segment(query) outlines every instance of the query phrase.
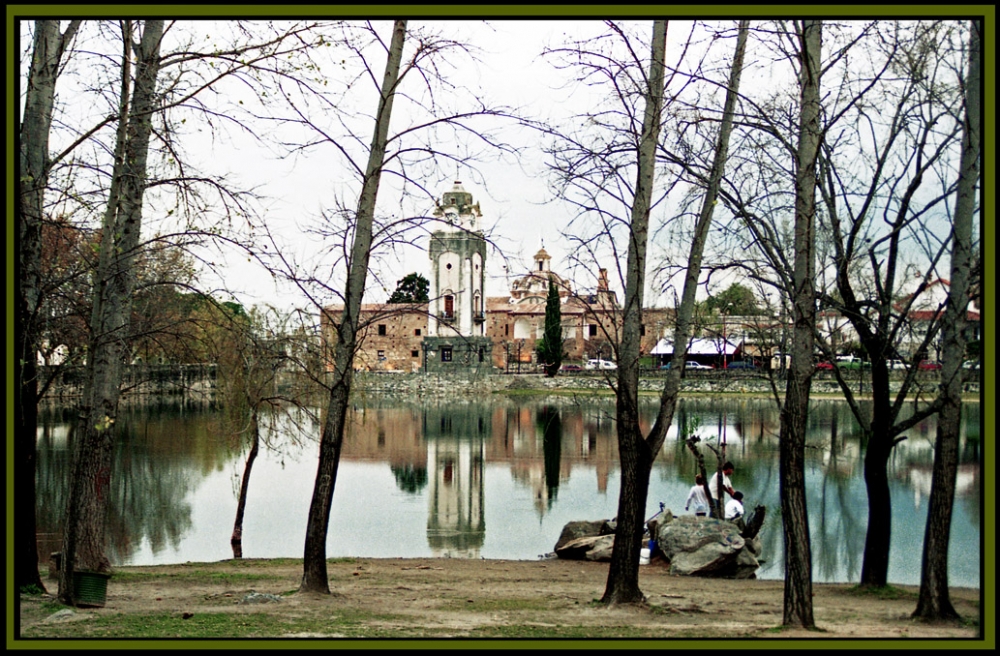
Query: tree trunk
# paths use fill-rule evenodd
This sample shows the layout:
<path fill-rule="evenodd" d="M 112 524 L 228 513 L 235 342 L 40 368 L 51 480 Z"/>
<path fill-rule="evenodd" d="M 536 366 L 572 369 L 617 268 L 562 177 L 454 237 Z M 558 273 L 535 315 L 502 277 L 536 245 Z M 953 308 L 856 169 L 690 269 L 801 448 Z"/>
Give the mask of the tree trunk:
<path fill-rule="evenodd" d="M 326 559 L 326 542 L 329 518 L 339 462 L 352 381 L 353 361 L 356 346 L 359 316 L 370 256 L 375 205 L 386 148 L 393 101 L 398 80 L 407 21 L 396 20 L 394 26 L 382 86 L 374 132 L 357 212 L 354 240 L 351 251 L 344 308 L 334 358 L 334 379 L 321 438 L 318 470 L 308 516 L 304 552 L 303 575 L 300 591 L 329 593 Z"/>
<path fill-rule="evenodd" d="M 64 527 L 59 598 L 65 603 L 74 605 L 73 572 L 77 570 L 108 571 L 110 567 L 105 548 L 105 527 L 110 487 L 110 470 L 122 371 L 135 277 L 134 264 L 138 250 L 152 114 L 155 110 L 160 43 L 163 32 L 163 20 L 148 20 L 145 25 L 136 55 L 135 85 L 131 103 L 127 103 L 131 35 L 129 27 L 125 29 L 126 54 L 123 66 L 122 105 L 132 107 L 121 114 L 112 184 L 103 228 L 100 257 L 95 277 L 94 305 L 90 326 L 90 339 L 84 395 L 80 413 L 80 431 L 73 445 L 73 461 Z"/>
<path fill-rule="evenodd" d="M 804 452 L 813 361 L 815 319 L 814 284 L 814 242 L 816 163 L 821 138 L 819 85 L 820 81 L 821 21 L 805 20 L 801 24 L 800 45 L 800 86 L 801 92 L 799 141 L 796 155 L 795 242 L 793 281 L 793 321 L 792 358 L 787 382 L 785 402 L 781 414 L 780 441 L 780 494 L 783 524 L 785 573 L 783 625 L 814 628 L 811 585 L 811 554 L 805 488 L 805 463 Z"/>
<path fill-rule="evenodd" d="M 865 448 L 864 473 L 868 503 L 868 522 L 860 582 L 863 587 L 884 587 L 887 583 L 891 535 L 891 500 L 887 469 L 893 446 L 892 417 L 888 369 L 884 359 L 872 368 L 872 415 L 869 429 L 864 436 L 867 443 Z M 882 346 L 868 344 L 869 353 L 881 352 Z"/>
<path fill-rule="evenodd" d="M 867 444 L 864 462 L 864 475 L 868 500 L 868 521 L 860 582 L 863 587 L 884 587 L 887 583 L 887 579 L 891 534 L 891 502 L 887 472 L 888 460 L 891 452 L 887 439 L 870 433 L 867 437 Z"/>
<path fill-rule="evenodd" d="M 14 581 L 17 588 L 32 586 L 44 590 L 38 567 L 36 531 L 36 493 L 35 488 L 38 385 L 36 360 L 41 338 L 37 322 L 41 299 L 41 257 L 45 191 L 47 186 L 49 161 L 49 141 L 57 75 L 66 46 L 79 27 L 80 21 L 72 21 L 64 34 L 59 34 L 59 20 L 36 20 L 31 65 L 25 92 L 24 115 L 20 125 L 20 146 L 17 177 L 19 187 L 16 200 L 18 268 L 16 299 L 15 334 L 18 357 L 16 373 L 18 419 L 14 441 L 15 548 Z"/>
<path fill-rule="evenodd" d="M 246 461 L 240 489 L 234 527 L 231 539 L 231 544 L 234 560 L 243 558 L 242 545 L 242 537 L 243 523 L 251 471 L 259 451 L 259 425 L 256 410 L 254 410 L 251 417 L 252 445 Z"/>
<path fill-rule="evenodd" d="M 659 136 L 662 108 L 667 21 L 658 20 L 654 22 L 651 49 L 651 59 L 641 138 L 639 144 L 636 190 L 631 215 L 621 342 L 619 347 L 616 413 L 621 475 L 616 534 L 606 588 L 601 601 L 606 604 L 635 603 L 644 602 L 644 597 L 638 586 L 639 554 L 643 529 L 643 522 L 652 458 L 639 426 L 638 395 L 640 336 L 650 207 L 655 168 L 655 154 Z"/>
<path fill-rule="evenodd" d="M 924 541 L 920 590 L 917 607 L 912 616 L 930 620 L 959 618 L 950 601 L 948 581 L 948 552 L 952 511 L 954 502 L 961 431 L 962 366 L 965 355 L 964 331 L 973 261 L 972 230 L 979 170 L 981 103 L 980 41 L 980 22 L 970 21 L 969 68 L 965 86 L 966 106 L 957 200 L 955 208 L 949 294 L 942 332 L 943 351 L 942 376 L 942 394 L 944 403 L 938 419 L 931 492 Z"/>

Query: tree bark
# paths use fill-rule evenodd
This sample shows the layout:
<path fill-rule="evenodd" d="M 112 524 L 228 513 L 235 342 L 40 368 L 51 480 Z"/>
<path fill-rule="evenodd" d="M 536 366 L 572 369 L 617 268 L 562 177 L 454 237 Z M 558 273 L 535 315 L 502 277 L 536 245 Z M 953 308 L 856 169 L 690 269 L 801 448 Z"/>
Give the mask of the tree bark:
<path fill-rule="evenodd" d="M 950 601 L 948 581 L 948 553 L 952 511 L 954 503 L 961 433 L 962 369 L 966 348 L 963 332 L 965 327 L 971 272 L 973 265 L 972 230 L 979 170 L 981 109 L 980 22 L 970 21 L 969 66 L 965 87 L 966 108 L 957 198 L 954 219 L 949 295 L 942 328 L 943 358 L 941 374 L 943 404 L 938 420 L 932 481 L 923 551 L 920 592 L 913 616 L 928 620 L 954 619 L 959 617 Z"/>
<path fill-rule="evenodd" d="M 640 335 L 650 208 L 655 169 L 655 155 L 659 136 L 662 108 L 667 20 L 656 20 L 653 26 L 650 67 L 641 137 L 639 144 L 636 190 L 631 213 L 623 320 L 618 359 L 618 378 L 616 410 L 621 476 L 616 532 L 606 588 L 601 601 L 606 604 L 638 603 L 646 600 L 638 585 L 639 555 L 643 531 L 643 517 L 653 457 L 639 427 L 638 395 Z"/>
<path fill-rule="evenodd" d="M 796 155 L 795 200 L 795 246 L 793 276 L 793 326 L 792 354 L 780 427 L 780 492 L 783 526 L 785 570 L 783 625 L 814 628 L 811 583 L 811 554 L 805 488 L 805 463 L 804 452 L 813 361 L 815 319 L 814 258 L 816 163 L 821 139 L 819 86 L 820 82 L 821 21 L 806 20 L 801 23 L 800 44 L 800 132 Z"/>
<path fill-rule="evenodd" d="M 355 231 L 346 286 L 345 302 L 334 358 L 334 380 L 321 436 L 318 471 L 308 516 L 304 552 L 303 577 L 299 591 L 330 593 L 326 565 L 326 543 L 329 518 L 336 479 L 352 382 L 353 362 L 357 341 L 358 323 L 370 256 L 375 205 L 386 150 L 393 100 L 398 82 L 407 21 L 397 20 L 394 24 L 382 85 L 375 126 L 356 216 Z"/>
<path fill-rule="evenodd" d="M 125 56 L 123 64 L 122 107 L 130 109 L 121 113 L 112 183 L 104 222 L 98 267 L 95 273 L 94 306 L 89 328 L 90 337 L 84 395 L 80 411 L 80 430 L 73 444 L 73 461 L 64 527 L 59 598 L 64 603 L 74 605 L 73 572 L 78 570 L 109 571 L 104 532 L 110 486 L 111 459 L 120 390 L 122 364 L 126 354 L 126 336 L 135 281 L 134 265 L 137 254 L 142 221 L 142 205 L 146 182 L 146 166 L 153 113 L 156 107 L 156 83 L 159 70 L 159 52 L 163 29 L 163 20 L 148 20 L 136 51 L 135 89 L 129 95 L 130 23 L 125 23 Z"/>

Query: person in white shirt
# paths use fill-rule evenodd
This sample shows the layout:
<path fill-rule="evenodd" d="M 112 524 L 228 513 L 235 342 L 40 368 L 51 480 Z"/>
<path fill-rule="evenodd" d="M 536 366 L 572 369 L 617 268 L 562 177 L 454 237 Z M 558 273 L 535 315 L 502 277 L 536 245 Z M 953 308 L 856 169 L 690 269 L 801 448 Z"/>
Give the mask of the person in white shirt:
<path fill-rule="evenodd" d="M 742 502 L 744 496 L 742 492 L 738 491 L 735 491 L 731 500 L 726 503 L 725 510 L 725 519 L 732 521 L 742 518 L 744 514 L 744 508 Z"/>
<path fill-rule="evenodd" d="M 730 478 L 734 471 L 734 465 L 728 461 L 723 464 L 722 473 L 723 474 L 722 483 L 723 491 L 731 497 L 735 494 L 731 483 Z M 718 471 L 711 478 L 709 484 L 709 490 L 713 497 L 719 494 L 718 487 Z"/>
<path fill-rule="evenodd" d="M 709 508 L 708 500 L 704 488 L 704 479 L 700 474 L 696 474 L 695 484 L 691 489 L 687 498 L 685 509 L 687 511 L 693 507 L 695 515 L 701 517 L 707 516 Z"/>

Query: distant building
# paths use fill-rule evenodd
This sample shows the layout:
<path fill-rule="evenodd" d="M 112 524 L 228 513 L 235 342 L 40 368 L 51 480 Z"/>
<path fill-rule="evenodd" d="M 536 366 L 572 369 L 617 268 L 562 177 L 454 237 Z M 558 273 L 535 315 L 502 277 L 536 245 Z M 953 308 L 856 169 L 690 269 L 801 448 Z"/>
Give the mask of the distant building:
<path fill-rule="evenodd" d="M 428 304 L 363 304 L 360 313 L 359 347 L 355 357 L 355 369 L 368 371 L 435 372 L 519 367 L 535 363 L 535 346 L 543 334 L 549 281 L 556 283 L 562 304 L 562 323 L 566 358 L 573 361 L 591 357 L 615 358 L 611 345 L 617 341 L 619 310 L 615 293 L 609 287 L 606 269 L 599 271 L 597 288 L 594 294 L 576 295 L 570 281 L 551 270 L 551 257 L 543 248 L 535 254 L 532 269 L 513 282 L 508 296 L 485 298 L 487 247 L 481 228 L 482 213 L 479 205 L 458 180 L 441 198 L 434 213 L 445 226 L 431 234 L 428 249 L 430 264 Z M 322 332 L 327 349 L 327 369 L 332 370 L 332 346 L 337 338 L 337 324 L 343 312 L 343 306 L 329 306 L 321 318 Z"/>
<path fill-rule="evenodd" d="M 534 256 L 531 268 L 512 281 L 507 296 L 485 297 L 487 246 L 482 230 L 482 211 L 472 195 L 458 180 L 442 196 L 434 212 L 444 227 L 433 232 L 428 243 L 430 302 L 421 304 L 364 304 L 361 309 L 361 324 L 354 368 L 368 371 L 427 372 L 504 370 L 533 371 L 537 363 L 536 346 L 543 335 L 549 281 L 555 283 L 560 295 L 565 361 L 578 362 L 593 358 L 615 360 L 621 322 L 621 310 L 605 269 L 599 269 L 594 292 L 578 292 L 571 281 L 551 269 L 551 257 L 543 247 Z M 713 315 L 695 327 L 690 359 L 718 366 L 734 357 L 751 356 L 765 362 L 778 350 L 782 326 L 771 317 Z M 647 308 L 643 310 L 640 349 L 642 356 L 653 356 L 655 366 L 664 362 L 673 349 L 665 350 L 673 335 L 675 312 L 672 308 Z M 342 306 L 327 307 L 321 320 L 329 370 Z M 841 331 L 850 329 L 838 321 Z"/>
<path fill-rule="evenodd" d="M 478 203 L 473 204 L 473 195 L 465 190 L 460 181 L 443 195 L 433 215 L 445 221 L 446 227 L 432 232 L 428 249 L 431 268 L 426 337 L 423 341 L 423 366 L 428 371 L 492 369 L 492 341 L 485 334 L 485 300 L 486 242 L 481 229 L 482 214 Z"/>

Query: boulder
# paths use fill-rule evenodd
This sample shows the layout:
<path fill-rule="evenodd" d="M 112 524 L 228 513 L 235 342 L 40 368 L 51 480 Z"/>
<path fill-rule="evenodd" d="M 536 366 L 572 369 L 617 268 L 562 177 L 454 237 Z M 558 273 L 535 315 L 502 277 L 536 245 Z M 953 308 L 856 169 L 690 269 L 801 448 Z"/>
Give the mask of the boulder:
<path fill-rule="evenodd" d="M 615 535 L 604 535 L 596 538 L 591 547 L 584 555 L 585 559 L 590 561 L 605 562 L 610 562 L 614 545 Z"/>
<path fill-rule="evenodd" d="M 595 560 L 596 558 L 591 556 L 590 552 L 596 550 L 604 550 L 606 544 L 613 546 L 614 536 L 610 535 L 603 536 L 597 535 L 576 538 L 567 542 L 557 543 L 555 550 L 556 556 L 563 559 L 580 560 Z M 608 550 L 610 554 L 610 546 Z"/>
<path fill-rule="evenodd" d="M 553 549 L 560 558 L 581 559 L 585 557 L 585 553 L 590 550 L 595 541 L 587 539 L 605 536 L 614 536 L 614 524 L 608 520 L 600 520 L 596 521 L 577 521 L 566 523 Z"/>
<path fill-rule="evenodd" d="M 671 574 L 680 575 L 734 578 L 752 578 L 759 565 L 758 558 L 761 554 L 760 537 L 744 538 L 741 534 L 741 528 L 732 522 L 692 516 L 674 516 L 667 508 L 647 521 L 650 537 L 657 542 L 652 555 L 662 555 L 669 564 Z M 614 543 L 614 522 L 606 520 L 569 522 L 565 525 L 554 549 L 555 555 L 562 559 L 600 561 L 610 561 Z M 645 539 L 642 546 L 649 547 Z"/>
<path fill-rule="evenodd" d="M 753 551 L 754 547 L 759 550 L 759 542 L 747 550 L 747 540 L 740 536 L 740 529 L 733 523 L 717 519 L 681 516 L 657 526 L 657 547 L 669 561 L 671 574 L 683 575 L 746 578 L 750 577 L 759 565 Z"/>

